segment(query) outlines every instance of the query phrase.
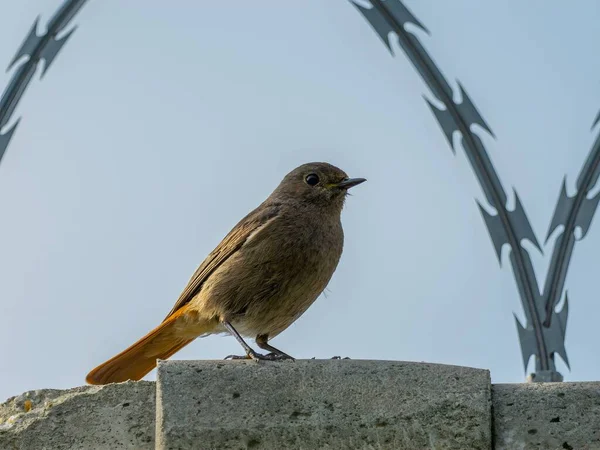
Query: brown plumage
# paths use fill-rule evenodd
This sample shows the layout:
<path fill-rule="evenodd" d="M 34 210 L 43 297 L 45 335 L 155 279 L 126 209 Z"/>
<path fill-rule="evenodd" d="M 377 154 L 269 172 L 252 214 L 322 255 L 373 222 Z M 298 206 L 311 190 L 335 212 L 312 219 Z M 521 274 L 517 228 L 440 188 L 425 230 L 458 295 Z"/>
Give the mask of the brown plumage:
<path fill-rule="evenodd" d="M 269 345 L 268 341 L 283 331 L 305 312 L 325 288 L 337 266 L 343 248 L 343 233 L 340 217 L 348 189 L 366 180 L 349 178 L 343 171 L 327 163 L 309 163 L 295 169 L 287 175 L 268 198 L 239 222 L 201 264 L 192 277 L 171 311 L 160 325 L 127 349 L 91 371 L 85 379 L 89 384 L 104 384 L 129 380 L 139 380 L 155 367 L 157 359 L 166 359 L 198 337 L 209 334 L 228 332 L 234 335 L 246 351 L 246 357 L 257 359 L 285 359 L 291 357 Z M 255 338 L 258 346 L 271 352 L 265 356 L 256 352 L 245 343 L 241 336 Z"/>

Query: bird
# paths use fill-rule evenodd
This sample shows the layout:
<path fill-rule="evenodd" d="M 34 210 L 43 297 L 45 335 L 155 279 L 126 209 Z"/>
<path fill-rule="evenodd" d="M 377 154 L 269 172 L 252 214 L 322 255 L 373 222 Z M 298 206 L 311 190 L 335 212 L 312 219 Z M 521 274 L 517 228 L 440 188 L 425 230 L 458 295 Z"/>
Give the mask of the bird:
<path fill-rule="evenodd" d="M 343 250 L 344 236 L 341 220 L 341 214 L 349 189 L 364 182 L 365 178 L 351 178 L 341 169 L 325 162 L 313 162 L 301 165 L 287 174 L 266 200 L 239 221 L 198 267 L 169 313 L 157 327 L 120 353 L 90 371 L 86 378 L 87 384 L 98 385 L 141 379 L 156 367 L 157 359 L 167 359 L 197 338 L 215 334 L 230 333 L 245 350 L 244 356 L 230 355 L 228 359 L 280 360 L 295 359 L 270 345 L 269 341 L 285 330 L 309 308 L 326 287 L 337 267 Z M 259 348 L 270 353 L 265 354 L 255 351 L 243 338 L 253 338 Z"/>

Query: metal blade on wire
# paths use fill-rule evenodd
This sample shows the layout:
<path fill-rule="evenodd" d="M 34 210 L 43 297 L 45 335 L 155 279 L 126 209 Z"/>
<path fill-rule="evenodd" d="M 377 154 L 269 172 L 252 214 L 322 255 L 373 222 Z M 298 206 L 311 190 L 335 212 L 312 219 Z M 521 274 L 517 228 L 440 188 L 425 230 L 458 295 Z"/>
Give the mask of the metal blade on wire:
<path fill-rule="evenodd" d="M 493 137 L 493 132 L 481 115 L 462 85 L 458 84 L 462 99 L 458 105 L 453 99 L 453 93 L 448 82 L 415 35 L 406 30 L 405 25 L 409 23 L 427 32 L 426 28 L 422 25 L 400 0 L 370 0 L 371 9 L 350 0 L 375 30 L 389 51 L 394 54 L 388 36 L 395 35 L 400 46 L 434 96 L 445 108 L 439 108 L 432 101 L 426 100 L 438 122 L 453 152 L 456 153 L 453 137 L 455 132 L 460 133 L 462 146 L 490 206 L 498 212 L 494 216 L 479 205 L 499 260 L 503 245 L 510 245 L 510 260 L 527 320 L 526 326 L 519 328 L 522 352 L 525 368 L 531 355 L 535 355 L 537 370 L 550 373 L 555 371 L 552 349 L 559 348 L 566 358 L 565 346 L 553 345 L 564 337 L 551 330 L 549 334 L 542 330 L 543 301 L 528 252 L 521 244 L 523 240 L 529 240 L 539 251 L 542 251 L 518 196 L 514 193 L 517 205 L 512 212 L 507 209 L 507 196 L 481 139 L 471 129 L 472 125 L 478 125 Z"/>
<path fill-rule="evenodd" d="M 49 21 L 46 33 L 42 35 L 37 34 L 39 17 L 35 20 L 33 25 L 30 29 L 27 36 L 17 51 L 10 63 L 7 70 L 11 69 L 22 60 L 2 95 L 0 99 L 0 162 L 5 152 L 7 147 L 16 128 L 16 124 L 2 134 L 3 129 L 11 119 L 14 112 L 36 71 L 40 60 L 45 61 L 41 76 L 43 77 L 73 32 L 75 28 L 66 33 L 63 37 L 57 38 L 58 34 L 63 31 L 70 21 L 88 0 L 65 0 L 59 9 Z"/>

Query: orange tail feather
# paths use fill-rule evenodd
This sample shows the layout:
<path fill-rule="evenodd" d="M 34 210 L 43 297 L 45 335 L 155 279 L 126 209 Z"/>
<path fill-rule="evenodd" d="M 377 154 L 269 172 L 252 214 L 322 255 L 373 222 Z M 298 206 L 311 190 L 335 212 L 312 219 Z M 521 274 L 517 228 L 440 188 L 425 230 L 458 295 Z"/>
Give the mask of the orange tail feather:
<path fill-rule="evenodd" d="M 132 345 L 117 355 L 92 370 L 86 377 L 86 383 L 94 385 L 100 385 L 131 380 L 139 380 L 155 368 L 157 359 L 166 359 L 194 340 L 196 336 L 209 331 L 212 327 L 208 320 L 203 330 L 195 313 L 193 331 L 199 330 L 197 335 L 190 338 L 190 334 L 185 332 L 185 321 L 192 318 L 186 316 L 186 312 L 183 308 L 169 317 L 157 327 Z"/>

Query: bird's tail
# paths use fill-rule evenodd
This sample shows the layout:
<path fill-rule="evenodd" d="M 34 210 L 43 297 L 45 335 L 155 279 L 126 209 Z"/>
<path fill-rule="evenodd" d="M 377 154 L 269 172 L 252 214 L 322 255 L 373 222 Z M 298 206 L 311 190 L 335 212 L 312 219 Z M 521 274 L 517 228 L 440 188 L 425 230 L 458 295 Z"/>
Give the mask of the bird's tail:
<path fill-rule="evenodd" d="M 213 321 L 202 321 L 194 311 L 189 311 L 184 307 L 167 318 L 157 327 L 128 348 L 92 370 L 86 377 L 86 383 L 94 385 L 100 385 L 131 380 L 139 380 L 155 368 L 157 359 L 166 359 L 194 340 L 197 336 L 210 331 L 214 326 Z M 189 329 L 193 329 L 194 334 L 190 335 Z"/>

